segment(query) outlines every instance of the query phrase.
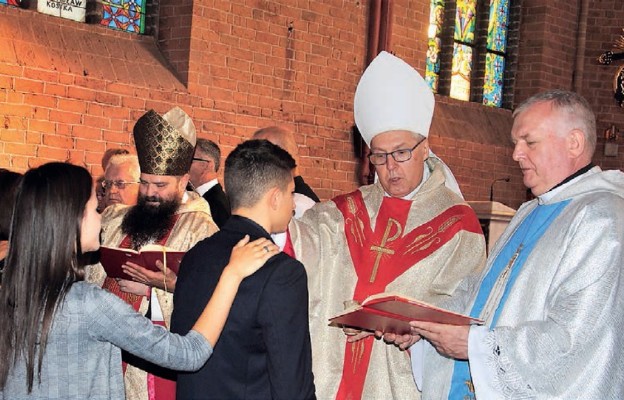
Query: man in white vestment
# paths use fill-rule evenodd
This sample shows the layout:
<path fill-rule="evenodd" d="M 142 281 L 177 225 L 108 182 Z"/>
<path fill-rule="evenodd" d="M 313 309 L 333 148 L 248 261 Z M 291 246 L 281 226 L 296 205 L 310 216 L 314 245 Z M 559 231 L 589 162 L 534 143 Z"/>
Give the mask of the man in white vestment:
<path fill-rule="evenodd" d="M 360 301 L 371 295 L 383 292 L 392 292 L 434 303 L 451 295 L 464 276 L 483 267 L 485 259 L 485 243 L 477 217 L 464 201 L 449 168 L 429 150 L 428 136 L 434 107 L 434 96 L 418 72 L 402 60 L 383 51 L 372 62 L 364 73 L 357 87 L 354 103 L 355 122 L 371 150 L 370 159 L 375 166 L 379 182 L 311 207 L 300 219 L 293 219 L 289 228 L 292 249 L 297 258 L 305 265 L 308 276 L 310 303 L 310 328 L 313 357 L 313 369 L 318 399 L 417 399 L 419 395 L 412 377 L 408 353 L 370 337 L 358 341 L 347 340 L 342 330 L 328 325 L 329 318 L 343 311 L 345 302 Z"/>
<path fill-rule="evenodd" d="M 624 174 L 619 171 L 604 171 L 590 163 L 596 144 L 596 124 L 594 115 L 585 99 L 572 92 L 555 90 L 533 96 L 515 110 L 511 135 L 515 144 L 513 159 L 519 163 L 525 184 L 537 197 L 521 206 L 492 251 L 482 275 L 462 283 L 449 305 L 454 309 L 486 320 L 483 326 L 461 327 L 412 321 L 413 339 L 397 338 L 403 346 L 420 337 L 425 338 L 411 348 L 415 378 L 425 399 L 624 399 L 624 276 L 622 268 L 624 264 Z"/>

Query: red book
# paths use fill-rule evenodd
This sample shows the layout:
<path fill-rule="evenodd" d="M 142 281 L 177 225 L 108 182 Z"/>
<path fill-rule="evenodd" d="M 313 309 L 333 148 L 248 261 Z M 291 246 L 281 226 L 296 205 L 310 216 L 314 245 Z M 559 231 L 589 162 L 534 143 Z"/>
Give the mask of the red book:
<path fill-rule="evenodd" d="M 455 325 L 462 325 L 483 324 L 484 321 L 440 308 L 424 302 L 394 294 L 382 293 L 367 297 L 361 304 L 357 304 L 330 319 L 330 325 L 342 327 L 348 327 L 370 331 L 378 330 L 387 333 L 405 334 L 410 332 L 409 321 L 424 321 Z"/>
<path fill-rule="evenodd" d="M 123 248 L 116 248 L 100 246 L 100 261 L 108 277 L 132 280 L 132 278 L 123 271 L 122 265 L 129 261 L 139 265 L 147 269 L 158 272 L 162 270 L 155 264 L 158 260 L 162 262 L 165 268 L 174 271 L 177 275 L 180 263 L 185 253 L 182 251 L 175 251 L 160 245 L 146 245 L 139 251 Z"/>

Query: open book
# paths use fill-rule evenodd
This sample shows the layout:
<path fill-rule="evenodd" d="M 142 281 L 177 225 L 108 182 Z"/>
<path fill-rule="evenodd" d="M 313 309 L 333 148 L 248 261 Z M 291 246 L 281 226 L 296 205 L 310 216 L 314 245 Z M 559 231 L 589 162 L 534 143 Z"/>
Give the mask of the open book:
<path fill-rule="evenodd" d="M 152 244 L 144 246 L 139 252 L 131 249 L 107 247 L 103 246 L 100 247 L 100 261 L 108 277 L 126 279 L 131 280 L 132 278 L 123 271 L 122 265 L 129 261 L 153 271 L 162 271 L 156 264 L 157 259 L 163 263 L 164 267 L 178 273 L 180 263 L 185 253 L 182 251 L 175 251 L 164 246 Z"/>
<path fill-rule="evenodd" d="M 441 323 L 453 325 L 461 325 L 482 324 L 484 321 L 446 310 L 421 301 L 394 294 L 381 293 L 367 297 L 361 304 L 352 306 L 329 320 L 331 326 L 348 327 L 371 331 L 379 330 L 388 333 L 406 334 L 410 332 L 409 321 L 423 321 Z"/>

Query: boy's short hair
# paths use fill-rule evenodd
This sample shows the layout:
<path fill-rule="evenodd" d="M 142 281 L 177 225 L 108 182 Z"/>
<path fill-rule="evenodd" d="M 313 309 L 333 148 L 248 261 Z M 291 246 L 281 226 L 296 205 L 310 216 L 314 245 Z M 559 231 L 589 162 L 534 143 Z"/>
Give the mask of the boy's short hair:
<path fill-rule="evenodd" d="M 225 162 L 224 178 L 225 190 L 233 210 L 242 207 L 253 207 L 269 189 L 277 186 L 284 191 L 292 179 L 292 171 L 296 166 L 296 162 L 288 152 L 280 147 L 266 140 L 249 140 L 239 145 L 230 153 Z"/>

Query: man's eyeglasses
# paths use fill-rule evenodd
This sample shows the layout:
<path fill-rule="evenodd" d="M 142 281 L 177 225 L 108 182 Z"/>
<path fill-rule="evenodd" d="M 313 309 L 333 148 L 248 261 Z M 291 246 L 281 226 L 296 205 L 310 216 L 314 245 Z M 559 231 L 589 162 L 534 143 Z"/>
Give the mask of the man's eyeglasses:
<path fill-rule="evenodd" d="M 373 165 L 383 165 L 387 163 L 387 159 L 390 154 L 396 162 L 405 162 L 411 159 L 412 153 L 426 138 L 424 138 L 415 145 L 410 149 L 400 149 L 387 153 L 369 153 L 368 157 L 370 161 Z"/>
<path fill-rule="evenodd" d="M 195 161 L 210 162 L 213 160 L 199 158 L 193 157 L 192 160 Z"/>
<path fill-rule="evenodd" d="M 128 182 L 120 180 L 115 181 L 107 180 L 103 180 L 101 184 L 104 189 L 108 190 L 113 186 L 117 187 L 120 191 L 121 190 L 125 189 L 127 185 L 136 184 L 140 183 L 138 182 Z"/>

